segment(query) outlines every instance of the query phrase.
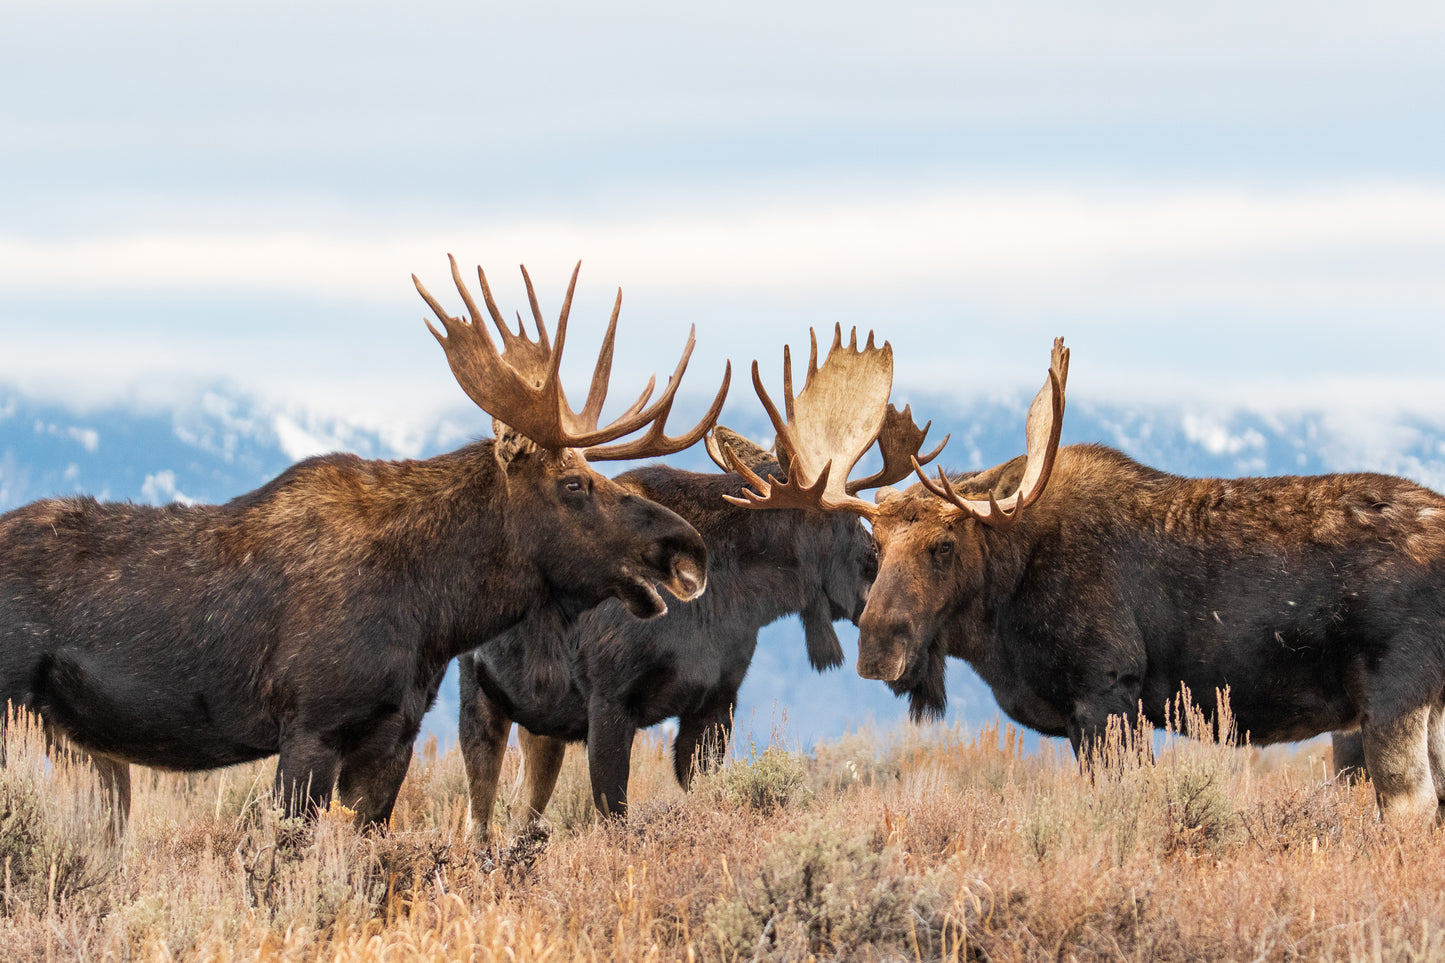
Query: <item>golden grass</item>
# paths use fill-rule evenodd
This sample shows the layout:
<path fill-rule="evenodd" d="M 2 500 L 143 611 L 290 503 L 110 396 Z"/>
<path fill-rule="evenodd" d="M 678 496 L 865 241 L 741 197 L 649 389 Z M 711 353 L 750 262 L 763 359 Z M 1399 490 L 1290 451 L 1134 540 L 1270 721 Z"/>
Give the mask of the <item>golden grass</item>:
<path fill-rule="evenodd" d="M 42 741 L 30 727 L 15 724 L 7 735 L 7 766 L 0 776 L 0 853 L 7 868 L 0 912 L 0 956 L 7 960 L 436 961 L 859 959 L 896 960 L 1445 960 L 1445 834 L 1397 828 L 1378 822 L 1370 789 L 1326 781 L 1321 749 L 1261 751 L 1169 737 L 1149 762 L 1116 740 L 1106 764 L 1086 772 L 1052 749 L 1026 756 L 1013 729 L 912 728 L 884 735 L 854 734 L 806 756 L 769 747 L 680 792 L 662 741 L 643 737 L 635 749 L 631 821 L 623 828 L 592 817 L 581 748 L 571 749 L 549 817 L 551 837 L 499 835 L 499 849 L 472 845 L 459 755 L 427 749 L 415 760 L 387 836 L 357 834 L 344 811 L 329 812 L 310 829 L 280 822 L 267 806 L 271 763 L 189 776 L 137 770 L 133 823 L 118 846 L 107 843 L 93 778 L 83 764 L 44 761 Z M 503 786 L 516 778 L 514 753 Z"/>

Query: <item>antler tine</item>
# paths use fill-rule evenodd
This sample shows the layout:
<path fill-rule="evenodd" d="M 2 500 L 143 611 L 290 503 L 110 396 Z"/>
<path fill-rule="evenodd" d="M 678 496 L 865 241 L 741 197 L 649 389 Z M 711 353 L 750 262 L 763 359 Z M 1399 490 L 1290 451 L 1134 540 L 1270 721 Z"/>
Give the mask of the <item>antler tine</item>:
<path fill-rule="evenodd" d="M 893 404 L 889 404 L 877 442 L 883 461 L 880 470 L 864 479 L 848 482 L 847 491 L 852 495 L 862 490 L 895 484 L 913 472 L 912 463 L 931 427 L 931 421 L 920 430 L 913 419 L 909 405 L 900 413 Z M 951 435 L 947 435 L 930 453 L 918 460 L 919 465 L 927 464 L 935 459 L 946 445 Z"/>
<path fill-rule="evenodd" d="M 730 385 L 731 367 L 730 360 L 726 365 L 722 386 L 702 419 L 689 432 L 670 438 L 664 433 L 675 395 L 671 389 L 664 395 L 665 403 L 650 424 L 647 433 L 640 438 L 615 445 L 590 448 L 587 453 L 588 460 L 616 460 L 660 457 L 681 451 L 693 445 L 715 427 Z"/>
<path fill-rule="evenodd" d="M 713 430 L 708 432 L 703 439 L 706 452 L 714 463 L 724 471 L 731 471 L 731 468 L 725 459 L 725 455 L 716 437 L 716 425 Z"/>
<path fill-rule="evenodd" d="M 1024 474 L 1017 491 L 1000 502 L 990 491 L 987 503 L 958 495 L 939 469 L 939 485 L 929 479 L 915 458 L 913 466 L 919 478 L 928 490 L 993 528 L 1002 532 L 1012 527 L 1021 511 L 1038 499 L 1046 487 L 1057 455 L 1065 403 L 1065 389 L 1070 355 L 1061 338 L 1056 338 L 1052 349 L 1050 367 L 1046 381 L 1031 403 L 1026 422 L 1027 458 Z"/>
<path fill-rule="evenodd" d="M 587 402 L 580 414 L 571 410 L 559 381 L 569 313 L 581 263 L 573 270 L 553 341 L 549 338 L 526 267 L 521 269 L 538 329 L 538 341 L 531 341 L 519 316 L 519 330 L 515 334 L 502 320 L 482 270 L 477 268 L 486 308 L 503 341 L 501 351 L 486 329 L 480 310 L 462 279 L 454 258 L 449 255 L 453 277 L 471 315 L 470 322 L 450 316 L 414 275 L 417 290 L 443 324 L 445 335 L 427 320 L 428 328 L 441 344 L 459 384 L 478 406 L 545 449 L 587 448 L 616 440 L 660 418 L 664 423 L 695 345 L 695 331 L 691 332 L 683 355 L 662 397 L 648 407 L 657 381 L 653 376 L 641 396 L 613 423 L 598 430 L 596 426 L 609 381 L 617 319 L 620 312 L 620 291 L 599 356 Z M 716 419 L 730 383 L 730 368 L 703 424 L 676 439 L 666 436 L 661 424 L 628 450 L 665 454 L 695 442 Z"/>
<path fill-rule="evenodd" d="M 913 466 L 920 480 L 928 491 L 988 524 L 997 531 L 1007 531 L 1017 520 L 1018 511 L 1006 512 L 1000 505 L 991 491 L 988 496 L 987 509 L 982 511 L 977 506 L 984 504 L 959 496 L 944 473 L 942 467 L 938 467 L 938 480 L 934 481 L 924 472 L 920 463 L 914 457 Z"/>
<path fill-rule="evenodd" d="M 774 427 L 780 457 L 785 445 L 788 422 L 782 418 L 761 380 L 758 361 L 754 360 L 752 366 L 752 379 L 755 390 Z M 793 399 L 791 388 L 791 373 L 790 352 L 786 344 L 784 350 L 785 363 L 784 367 L 785 391 L 785 399 L 790 421 L 792 415 Z"/>
<path fill-rule="evenodd" d="M 825 463 L 816 480 L 810 486 L 799 476 L 790 477 L 787 481 L 780 481 L 770 476 L 765 479 L 742 463 L 730 446 L 713 443 L 712 447 L 718 448 L 726 463 L 720 466 L 739 475 L 753 488 L 743 488 L 741 496 L 723 495 L 724 500 L 737 505 L 750 508 L 818 510 L 851 512 L 870 519 L 875 518 L 879 509 L 877 505 L 852 496 L 834 497 L 828 492 L 829 480 L 833 465 L 831 461 Z"/>
<path fill-rule="evenodd" d="M 622 291 L 619 287 L 609 323 L 594 371 L 587 399 L 580 416 L 581 421 L 590 429 L 596 428 L 608 390 L 614 351 L 615 336 L 622 300 Z M 625 416 L 633 415 L 644 406 L 655 385 L 655 376 L 649 383 L 647 390 L 642 399 L 629 408 Z"/>
<path fill-rule="evenodd" d="M 447 333 L 446 337 L 439 333 L 429 319 L 423 319 L 428 328 L 445 349 L 447 338 L 456 335 L 459 330 L 475 326 L 458 318 L 448 315 L 439 302 L 430 293 L 414 273 L 412 279 L 419 293 L 431 308 L 441 322 Z M 480 333 L 488 347 L 491 347 L 490 339 L 483 328 Z"/>
<path fill-rule="evenodd" d="M 724 468 L 739 475 L 753 488 L 744 488 L 741 496 L 722 495 L 727 502 L 747 507 L 814 509 L 822 508 L 826 497 L 826 489 L 832 466 L 831 462 L 827 463 L 820 472 L 817 480 L 812 485 L 805 485 L 799 478 L 781 482 L 771 476 L 763 478 L 741 461 L 729 445 L 720 445 L 720 449 L 727 463 Z"/>
<path fill-rule="evenodd" d="M 549 336 L 545 321 L 529 275 L 524 265 L 519 265 L 523 277 L 531 311 L 538 334 L 540 344 L 547 348 L 549 341 Z M 518 318 L 519 332 L 525 335 L 525 328 L 519 311 Z M 580 260 L 574 269 L 572 280 L 574 285 L 581 264 Z M 479 275 L 481 270 L 479 265 Z"/>
<path fill-rule="evenodd" d="M 666 419 L 688 366 L 699 335 L 695 324 L 688 332 L 688 342 L 682 351 L 682 357 L 662 393 L 653 404 L 642 407 L 652 393 L 652 382 L 633 406 L 604 428 L 599 428 L 587 435 L 587 442 L 578 441 L 578 447 L 590 448 L 590 456 L 613 460 L 620 458 L 643 458 L 670 453 L 639 446 L 630 449 L 638 454 L 616 454 L 624 448 L 593 448 L 607 441 L 613 441 L 659 419 Z M 675 445 L 683 438 L 692 437 L 692 445 L 707 432 L 708 425 L 716 421 L 733 379 L 733 364 L 729 360 L 719 389 L 707 414 L 693 431 L 667 442 Z"/>

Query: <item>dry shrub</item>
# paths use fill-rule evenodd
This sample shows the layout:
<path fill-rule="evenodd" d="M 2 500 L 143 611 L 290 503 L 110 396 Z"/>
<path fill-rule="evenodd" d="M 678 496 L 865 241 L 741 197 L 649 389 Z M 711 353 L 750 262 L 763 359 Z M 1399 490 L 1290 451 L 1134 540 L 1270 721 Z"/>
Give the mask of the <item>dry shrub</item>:
<path fill-rule="evenodd" d="M 97 883 L 49 899 L 48 888 L 13 896 L 0 920 L 0 959 L 15 960 L 169 961 L 191 959 L 312 963 L 316 961 L 637 959 L 1086 960 L 1431 960 L 1445 956 L 1444 832 L 1409 832 L 1378 822 L 1371 787 L 1333 784 L 1307 751 L 1233 749 L 1214 723 L 1185 713 L 1171 732 L 1118 734 L 1100 741 L 1096 763 L 1083 767 L 1056 741 L 1026 755 L 1014 730 L 914 727 L 884 734 L 854 734 L 809 756 L 773 747 L 699 780 L 690 797 L 677 790 L 665 741 L 646 733 L 634 748 L 630 820 L 624 825 L 593 819 L 583 751 L 574 748 L 563 767 L 563 808 L 548 810 L 556 831 L 512 852 L 473 849 L 459 828 L 460 753 L 420 750 L 395 825 L 388 834 L 359 834 L 339 806 L 310 827 L 284 824 L 268 803 L 274 761 L 185 776 L 136 770 L 133 823 Z M 82 813 L 103 836 L 96 779 L 87 767 L 45 762 L 37 744 L 29 756 L 13 749 L 5 785 L 40 786 L 15 811 L 42 812 L 16 826 Z"/>
<path fill-rule="evenodd" d="M 766 814 L 780 809 L 805 806 L 814 795 L 808 785 L 808 769 L 800 755 L 775 746 L 769 746 L 760 753 L 752 752 L 747 760 L 731 760 L 714 772 L 700 778 L 693 786 L 697 793 L 721 806 Z"/>
<path fill-rule="evenodd" d="M 4 915 L 53 913 L 58 906 L 99 889 L 116 865 L 116 851 L 109 841 L 112 829 L 96 775 L 84 757 L 59 745 L 47 756 L 47 740 L 37 719 L 25 712 L 10 712 L 6 715 L 0 781 L 0 866 L 3 870 L 3 905 L 0 910 Z"/>
<path fill-rule="evenodd" d="M 834 958 L 850 958 L 867 953 L 939 956 L 946 939 L 960 942 L 963 924 L 951 915 L 957 885 L 946 868 L 914 876 L 903 869 L 903 854 L 893 846 L 876 847 L 870 840 L 848 836 L 829 822 L 814 821 L 801 831 L 780 836 L 770 850 L 755 881 L 739 886 L 736 898 L 707 908 L 706 922 L 720 958 L 800 959 L 811 954 Z"/>

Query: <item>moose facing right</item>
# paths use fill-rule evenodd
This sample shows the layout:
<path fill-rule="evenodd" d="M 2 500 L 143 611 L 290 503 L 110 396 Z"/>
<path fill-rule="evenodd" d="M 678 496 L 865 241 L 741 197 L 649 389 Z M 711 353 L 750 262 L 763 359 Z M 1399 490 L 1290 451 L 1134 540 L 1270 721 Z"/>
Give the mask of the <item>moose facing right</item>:
<path fill-rule="evenodd" d="M 880 569 L 860 623 L 858 672 L 910 695 L 914 717 L 940 713 L 945 703 L 945 658 L 962 657 L 988 682 L 1005 713 L 1038 731 L 1067 738 L 1084 755 L 1113 717 L 1165 724 L 1167 706 L 1186 685 L 1207 713 L 1216 712 L 1216 693 L 1227 691 L 1238 731 L 1259 745 L 1358 728 L 1382 814 L 1392 818 L 1436 813 L 1445 790 L 1445 759 L 1429 751 L 1429 718 L 1445 697 L 1445 497 L 1403 479 L 1375 474 L 1193 480 L 1156 471 L 1100 444 L 1058 448 L 1069 357 L 1060 340 L 1054 346 L 1049 375 L 1026 416 L 1027 454 L 985 471 L 931 478 L 917 467 L 919 482 L 902 492 L 888 488 L 853 509 L 872 518 Z M 820 453 L 795 483 L 805 488 L 828 460 Z M 758 478 L 756 500 L 769 499 L 769 484 Z"/>
<path fill-rule="evenodd" d="M 653 387 L 611 423 L 598 426 L 610 376 L 620 292 L 581 412 L 570 409 L 559 376 L 575 270 L 551 341 L 527 278 L 538 339 L 507 327 L 478 268 L 485 304 L 503 345 L 498 346 L 453 260 L 450 268 L 469 318 L 453 317 L 417 282 L 446 332 L 433 330 L 460 385 L 495 421 L 496 437 L 426 461 L 386 462 L 333 454 L 300 462 L 269 483 L 224 505 L 152 507 L 75 498 L 44 500 L 0 516 L 0 701 L 30 710 L 93 757 L 120 828 L 129 806 L 129 763 L 187 772 L 277 755 L 276 793 L 288 815 L 323 810 L 336 789 L 361 823 L 386 823 L 402 781 L 421 720 L 452 657 L 542 609 L 564 622 L 613 597 L 639 618 L 657 617 L 668 609 L 662 588 L 678 599 L 694 599 L 706 586 L 706 549 L 698 532 L 671 511 L 626 491 L 587 465 L 591 458 L 646 458 L 676 452 L 700 439 L 714 424 L 726 393 L 728 374 L 702 422 L 676 438 L 664 430 L 693 341 L 659 398 L 648 405 Z"/>

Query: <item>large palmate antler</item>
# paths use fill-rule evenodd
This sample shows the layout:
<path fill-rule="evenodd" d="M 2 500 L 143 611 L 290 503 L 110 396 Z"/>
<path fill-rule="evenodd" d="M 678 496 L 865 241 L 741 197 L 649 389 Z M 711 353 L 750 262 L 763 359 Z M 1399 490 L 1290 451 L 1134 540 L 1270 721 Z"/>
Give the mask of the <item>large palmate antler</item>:
<path fill-rule="evenodd" d="M 599 417 L 607 395 L 621 295 L 619 290 L 582 411 L 571 410 L 558 375 L 580 260 L 572 275 L 558 319 L 555 344 L 551 343 L 526 267 L 521 269 L 537 331 L 537 341 L 529 339 L 519 312 L 517 333 L 510 330 L 497 307 L 482 269 L 476 269 L 486 308 L 503 342 L 499 353 L 453 257 L 448 254 L 453 280 L 468 310 L 468 320 L 451 317 L 413 274 L 414 285 L 445 328 L 445 336 L 428 321 L 427 325 L 442 346 L 458 383 L 479 407 L 544 449 L 589 448 L 589 457 L 614 459 L 656 457 L 682 450 L 697 442 L 715 423 L 730 385 L 730 362 L 717 397 L 700 423 L 682 436 L 666 437 L 665 424 L 695 344 L 695 327 L 691 332 L 681 359 L 662 395 L 648 406 L 655 384 L 654 376 L 638 400 L 606 427 L 598 428 Z M 643 437 L 612 446 L 598 447 L 645 427 L 649 429 Z"/>
<path fill-rule="evenodd" d="M 920 480 L 929 491 L 997 530 L 1005 531 L 1015 524 L 1021 512 L 1040 497 L 1048 482 L 1059 446 L 1069 362 L 1069 350 L 1063 346 L 1063 338 L 1054 341 L 1048 378 L 1032 402 L 1026 419 L 1027 461 L 1018 490 L 1000 501 L 990 492 L 986 501 L 966 498 L 958 494 L 940 468 L 937 480 L 932 479 L 922 470 L 921 463 L 915 463 L 914 468 Z"/>
<path fill-rule="evenodd" d="M 892 380 L 892 348 L 887 342 L 876 348 L 871 331 L 864 349 L 858 349 L 855 328 L 845 349 L 839 324 L 827 357 L 819 368 L 816 334 L 810 330 L 811 352 L 803 390 L 794 398 L 790 348 L 784 347 L 784 395 L 786 419 L 781 415 L 763 385 L 756 360 L 753 365 L 753 384 L 776 430 L 779 456 L 788 477 L 786 482 L 763 478 L 743 464 L 727 445 L 709 444 L 709 452 L 722 458 L 722 466 L 743 476 L 754 490 L 744 489 L 742 497 L 723 496 L 733 503 L 755 508 L 806 508 L 850 512 L 872 518 L 879 507 L 856 496 L 860 490 L 893 483 L 909 475 L 929 426 L 916 427 L 909 407 L 900 412 L 888 402 Z M 883 468 L 864 479 L 850 482 L 847 478 L 857 463 L 876 441 L 883 457 Z M 919 462 L 924 464 L 939 455 L 948 438 Z"/>

